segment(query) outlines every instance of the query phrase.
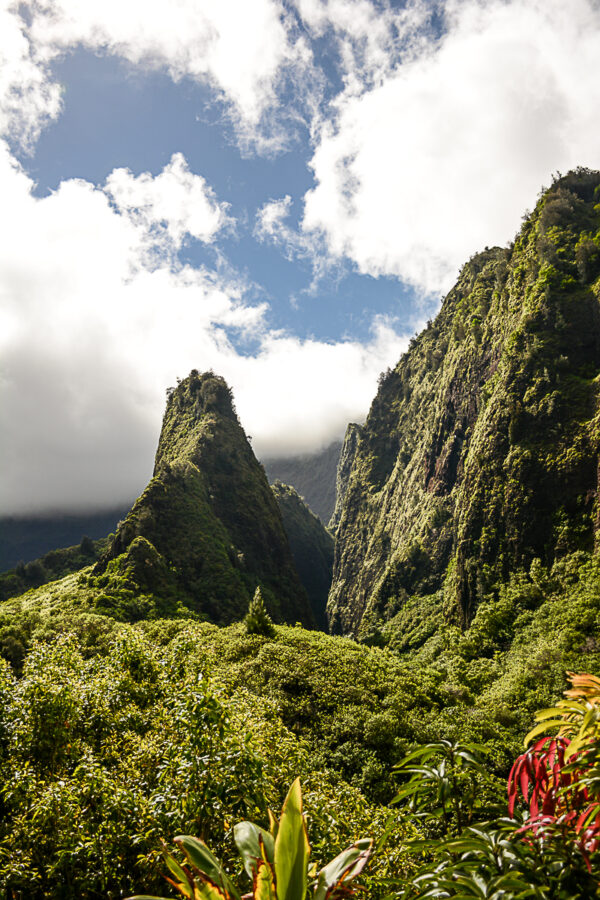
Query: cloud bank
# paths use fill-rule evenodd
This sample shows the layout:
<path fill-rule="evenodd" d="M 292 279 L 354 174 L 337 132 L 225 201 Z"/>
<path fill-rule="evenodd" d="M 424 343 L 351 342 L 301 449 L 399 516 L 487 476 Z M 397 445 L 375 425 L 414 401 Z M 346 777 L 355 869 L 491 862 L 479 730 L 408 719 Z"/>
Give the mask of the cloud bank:
<path fill-rule="evenodd" d="M 212 368 L 232 383 L 240 415 L 258 454 L 307 451 L 341 435 L 348 420 L 362 416 L 373 394 L 378 372 L 398 357 L 405 344 L 384 321 L 377 322 L 371 344 L 306 342 L 267 330 L 264 306 L 244 302 L 244 283 L 221 279 L 214 271 L 179 265 L 172 249 L 186 237 L 212 242 L 220 229 L 228 224 L 227 211 L 201 177 L 192 174 L 179 154 L 155 177 L 116 170 L 100 188 L 81 180 L 66 181 L 50 196 L 40 199 L 32 196 L 32 181 L 0 145 L 0 191 L 12 216 L 0 245 L 0 337 L 1 377 L 0 430 L 5 448 L 0 493 L 2 514 L 111 507 L 135 496 L 150 476 L 167 387 L 194 368 Z M 259 352 L 254 356 L 240 355 L 231 340 L 233 334 L 259 339 Z"/>
<path fill-rule="evenodd" d="M 278 89 L 290 73 L 310 81 L 310 49 L 283 4 L 274 0 L 146 0 L 25 0 L 22 5 L 31 21 L 30 26 L 23 29 L 41 66 L 76 45 L 120 57 L 137 67 L 166 70 L 175 82 L 185 78 L 207 84 L 212 88 L 215 101 L 222 102 L 241 140 L 263 150 L 277 150 L 287 139 L 280 120 L 288 117 L 278 104 Z"/>
<path fill-rule="evenodd" d="M 252 224 L 255 240 L 270 242 L 290 259 L 311 259 L 316 272 L 344 264 L 374 277 L 392 277 L 432 296 L 447 290 L 460 264 L 484 246 L 511 240 L 522 214 L 554 172 L 579 165 L 600 166 L 599 104 L 600 8 L 595 0 L 449 0 L 411 0 L 402 6 L 368 0 L 154 0 L 150 4 L 135 0 L 5 0 L 0 6 L 0 187 L 4 212 L 0 259 L 0 427 L 4 442 L 0 508 L 3 514 L 113 506 L 131 498 L 148 480 L 167 387 L 194 368 L 212 368 L 232 383 L 240 416 L 260 456 L 310 451 L 342 435 L 346 422 L 365 416 L 380 371 L 396 361 L 407 341 L 393 315 L 374 320 L 370 342 L 304 340 L 270 329 L 267 305 L 250 301 L 254 287 L 221 261 L 220 240 L 249 225 L 236 221 L 201 172 L 193 172 L 178 151 L 160 173 L 133 174 L 128 168 L 115 169 L 102 186 L 70 178 L 48 197 L 34 197 L 32 181 L 13 156 L 16 145 L 32 150 L 42 129 L 61 112 L 61 91 L 52 78 L 51 63 L 77 46 L 124 59 L 139 69 L 157 69 L 207 85 L 233 125 L 243 152 L 274 153 L 298 137 L 298 123 L 305 125 L 314 186 L 302 197 L 265 198 Z M 180 263 L 180 250 L 194 240 L 206 246 L 208 263 L 196 268 Z M 304 209 L 298 227 L 289 223 L 292 206 Z M 329 70 L 318 61 L 326 44 Z"/>
<path fill-rule="evenodd" d="M 414 29 L 406 31 L 407 57 L 388 70 L 380 60 L 377 82 L 359 89 L 354 80 L 334 102 L 332 116 L 322 122 L 311 164 L 317 184 L 306 196 L 302 230 L 322 234 L 332 258 L 349 258 L 363 274 L 395 276 L 425 292 L 441 293 L 449 289 L 460 265 L 485 245 L 506 244 L 517 231 L 524 208 L 533 204 L 542 184 L 557 170 L 600 165 L 600 132 L 595 123 L 600 96 L 597 62 L 600 57 L 600 7 L 589 0 L 502 0 L 453 0 L 443 4 L 445 32 L 439 39 L 416 42 Z M 329 2 L 330 13 L 346 4 Z M 343 20 L 340 12 L 334 20 L 340 29 Z M 303 3 L 322 12 L 322 4 Z"/>

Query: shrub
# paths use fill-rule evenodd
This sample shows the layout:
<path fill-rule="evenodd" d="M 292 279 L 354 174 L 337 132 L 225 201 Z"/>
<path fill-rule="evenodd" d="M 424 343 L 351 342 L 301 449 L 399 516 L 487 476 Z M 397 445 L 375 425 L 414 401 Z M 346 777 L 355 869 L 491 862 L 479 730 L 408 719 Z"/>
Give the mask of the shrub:
<path fill-rule="evenodd" d="M 296 779 L 288 792 L 279 821 L 269 810 L 269 832 L 247 820 L 235 826 L 234 839 L 253 887 L 252 893 L 244 896 L 256 900 L 305 900 L 308 886 L 308 867 L 310 848 L 302 804 L 300 781 Z M 185 854 L 186 862 L 183 866 L 169 852 L 165 853 L 166 865 L 178 881 L 168 879 L 182 896 L 191 900 L 202 898 L 217 900 L 241 900 L 241 894 L 228 876 L 223 866 L 202 841 L 190 836 L 181 836 L 175 840 Z M 350 882 L 361 873 L 369 858 L 372 843 L 371 839 L 360 839 L 320 870 L 314 883 L 314 900 L 341 900 L 354 894 Z M 161 900 L 143 895 L 129 900 Z"/>

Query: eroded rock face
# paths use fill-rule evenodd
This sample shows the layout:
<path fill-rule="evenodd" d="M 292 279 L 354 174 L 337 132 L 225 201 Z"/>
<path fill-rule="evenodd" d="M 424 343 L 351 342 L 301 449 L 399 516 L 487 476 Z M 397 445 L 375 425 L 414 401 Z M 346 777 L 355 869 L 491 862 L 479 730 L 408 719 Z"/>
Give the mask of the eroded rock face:
<path fill-rule="evenodd" d="M 357 633 L 369 623 L 390 620 L 411 595 L 438 594 L 449 615 L 466 623 L 489 586 L 515 568 L 528 567 L 535 557 L 546 563 L 569 551 L 593 548 L 597 531 L 599 439 L 598 376 L 600 372 L 600 173 L 582 170 L 559 179 L 541 198 L 510 249 L 489 249 L 468 261 L 434 322 L 412 342 L 408 351 L 383 379 L 359 441 L 338 526 L 333 582 L 328 604 L 329 621 L 334 632 Z"/>
<path fill-rule="evenodd" d="M 241 619 L 258 584 L 275 621 L 314 623 L 307 597 L 296 572 L 277 503 L 235 413 L 230 390 L 224 380 L 210 373 L 193 373 L 170 392 L 158 446 L 152 480 L 119 527 L 109 551 L 96 566 L 96 574 L 102 573 L 110 562 L 127 553 L 138 538 L 143 537 L 156 553 L 147 572 L 141 573 L 145 556 L 138 554 L 137 569 L 133 569 L 145 590 L 170 595 L 219 624 Z M 161 577 L 153 579 L 151 569 Z"/>
<path fill-rule="evenodd" d="M 297 571 L 308 596 L 315 622 L 319 628 L 327 629 L 326 604 L 332 578 L 334 543 L 332 536 L 293 487 L 277 481 L 271 486 L 279 507 Z"/>
<path fill-rule="evenodd" d="M 338 529 L 351 471 L 358 447 L 358 443 L 362 428 L 359 424 L 349 422 L 340 453 L 336 478 L 336 499 L 334 511 L 328 524 L 329 531 L 335 535 Z"/>

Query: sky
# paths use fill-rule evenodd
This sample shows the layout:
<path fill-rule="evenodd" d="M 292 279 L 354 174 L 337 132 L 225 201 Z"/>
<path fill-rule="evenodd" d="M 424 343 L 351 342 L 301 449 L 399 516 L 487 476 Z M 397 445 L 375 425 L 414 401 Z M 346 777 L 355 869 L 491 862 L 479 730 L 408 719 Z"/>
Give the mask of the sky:
<path fill-rule="evenodd" d="M 238 413 L 260 459 L 317 451 L 343 436 L 347 422 L 364 420 L 382 371 L 396 363 L 411 338 L 436 312 L 465 260 L 485 247 L 511 242 L 525 213 L 556 174 L 578 166 L 600 168 L 600 1 L 596 0 L 90 0 L 0 0 L 0 516 L 108 509 L 129 502 L 141 491 L 151 474 L 167 389 L 194 368 L 221 373 L 233 388 Z"/>

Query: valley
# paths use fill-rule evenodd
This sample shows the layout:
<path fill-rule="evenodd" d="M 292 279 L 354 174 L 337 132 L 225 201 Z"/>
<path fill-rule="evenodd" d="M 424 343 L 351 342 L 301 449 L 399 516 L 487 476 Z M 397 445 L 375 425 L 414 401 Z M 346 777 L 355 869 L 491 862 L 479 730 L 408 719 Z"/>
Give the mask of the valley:
<path fill-rule="evenodd" d="M 113 898 L 167 891 L 160 843 L 188 833 L 206 841 L 236 878 L 242 876 L 231 833 L 239 818 L 268 823 L 267 809 L 279 809 L 295 777 L 301 778 L 313 861 L 321 865 L 360 837 L 373 837 L 377 849 L 362 877 L 368 898 L 500 896 L 595 897 L 600 863 L 570 820 L 530 852 L 515 836 L 526 809 L 514 814 L 510 842 L 525 849 L 488 878 L 480 894 L 449 873 L 447 885 L 433 889 L 431 872 L 420 883 L 418 871 L 437 861 L 444 840 L 464 838 L 467 828 L 485 822 L 507 829 L 507 778 L 540 709 L 554 707 L 569 684 L 567 672 L 600 674 L 600 395 L 600 173 L 582 168 L 558 179 L 539 198 L 511 247 L 487 249 L 467 261 L 438 313 L 392 369 L 384 373 L 364 425 L 349 424 L 344 444 L 329 447 L 314 468 L 328 488 L 322 509 L 310 510 L 304 485 L 275 480 L 271 486 L 238 418 L 231 390 L 218 373 L 194 371 L 169 391 L 152 479 L 109 537 L 54 552 L 0 576 L 0 879 L 6 898 Z M 427 746 L 464 748 L 448 765 L 456 780 L 423 810 L 406 798 L 393 802 L 410 781 L 401 760 Z M 257 587 L 275 629 L 269 634 L 250 633 L 243 620 Z M 590 720 L 599 725 L 588 746 L 600 753 L 600 699 L 590 700 Z M 504 893 L 491 893 L 494 878 L 505 877 Z M 585 788 L 596 803 L 598 788 L 592 779 Z M 585 821 L 597 827 L 595 806 Z M 450 851 L 457 866 L 462 848 Z"/>

